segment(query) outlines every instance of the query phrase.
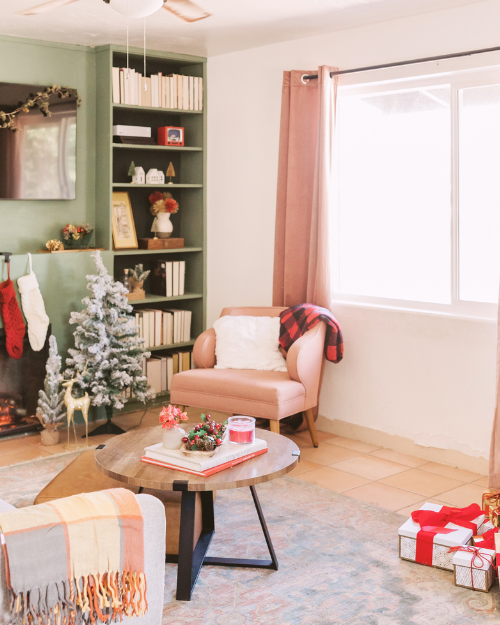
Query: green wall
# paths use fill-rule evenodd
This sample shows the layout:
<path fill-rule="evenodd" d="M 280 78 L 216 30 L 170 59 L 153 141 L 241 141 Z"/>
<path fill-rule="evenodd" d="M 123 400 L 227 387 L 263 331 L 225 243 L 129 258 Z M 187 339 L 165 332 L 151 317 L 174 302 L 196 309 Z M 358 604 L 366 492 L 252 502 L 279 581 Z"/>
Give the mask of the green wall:
<path fill-rule="evenodd" d="M 81 300 L 87 294 L 85 275 L 94 270 L 90 253 L 58 254 L 37 254 L 38 249 L 43 249 L 46 241 L 51 238 L 60 238 L 60 229 L 69 222 L 86 222 L 95 225 L 96 82 L 95 50 L 91 48 L 0 36 L 0 82 L 12 82 L 32 84 L 69 86 L 77 89 L 82 101 L 77 113 L 77 179 L 75 200 L 44 200 L 40 201 L 10 200 L 0 200 L 0 251 L 8 251 L 16 253 L 12 260 L 11 277 L 15 280 L 27 270 L 27 252 L 33 253 L 33 267 L 39 281 L 48 314 L 62 354 L 71 346 L 72 330 L 68 323 L 70 312 L 81 308 Z M 102 253 L 108 269 L 112 270 L 112 254 Z M 0 256 L 0 278 L 5 279 L 7 275 L 4 262 Z"/>

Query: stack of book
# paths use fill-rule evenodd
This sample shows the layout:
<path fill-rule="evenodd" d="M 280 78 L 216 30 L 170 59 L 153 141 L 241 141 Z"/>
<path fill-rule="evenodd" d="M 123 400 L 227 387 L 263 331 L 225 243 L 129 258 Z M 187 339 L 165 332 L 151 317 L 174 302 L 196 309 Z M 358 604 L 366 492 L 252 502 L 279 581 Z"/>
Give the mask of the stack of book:
<path fill-rule="evenodd" d="M 169 391 L 173 375 L 193 368 L 192 351 L 175 351 L 164 356 L 162 355 L 154 356 L 144 360 L 143 370 L 147 377 L 148 385 L 158 393 Z"/>
<path fill-rule="evenodd" d="M 146 77 L 132 69 L 112 67 L 113 104 L 125 104 L 158 108 L 173 109 L 203 111 L 203 78 L 173 74 L 164 75 L 160 73 Z"/>
<path fill-rule="evenodd" d="M 166 297 L 173 297 L 180 296 L 185 294 L 185 281 L 186 261 L 164 261 L 160 260 L 151 262 L 151 294 Z"/>
<path fill-rule="evenodd" d="M 141 457 L 141 461 L 203 477 L 207 477 L 213 474 L 234 466 L 268 451 L 267 442 L 256 438 L 253 443 L 242 445 L 236 445 L 226 442 L 218 448 L 216 454 L 208 458 L 194 458 L 188 454 L 184 454 L 181 450 L 168 450 L 160 443 L 145 448 L 145 454 Z"/>
<path fill-rule="evenodd" d="M 192 312 L 188 310 L 166 309 L 140 309 L 135 312 L 135 320 L 136 324 L 139 329 L 139 337 L 144 339 L 144 347 L 148 348 L 187 342 L 191 340 L 191 326 Z"/>

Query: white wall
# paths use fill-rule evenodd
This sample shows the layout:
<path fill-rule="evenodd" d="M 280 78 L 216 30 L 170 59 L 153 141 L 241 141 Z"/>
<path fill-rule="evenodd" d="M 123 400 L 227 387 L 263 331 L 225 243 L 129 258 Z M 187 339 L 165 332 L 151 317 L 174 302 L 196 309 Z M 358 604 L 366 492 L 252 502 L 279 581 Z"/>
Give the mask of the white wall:
<path fill-rule="evenodd" d="M 292 69 L 313 70 L 324 63 L 345 68 L 499 46 L 500 4 L 497 0 L 373 25 L 209 58 L 209 99 L 208 322 L 210 326 L 225 305 L 271 305 L 277 164 L 282 71 Z M 418 444 L 460 451 L 471 456 L 487 458 L 494 403 L 495 353 L 495 323 L 427 314 L 337 305 L 334 311 L 343 326 L 346 356 L 340 365 L 327 364 L 319 410 L 323 416 L 410 438 Z M 484 55 L 473 59 L 430 67 L 430 72 L 499 61 L 500 56 Z"/>

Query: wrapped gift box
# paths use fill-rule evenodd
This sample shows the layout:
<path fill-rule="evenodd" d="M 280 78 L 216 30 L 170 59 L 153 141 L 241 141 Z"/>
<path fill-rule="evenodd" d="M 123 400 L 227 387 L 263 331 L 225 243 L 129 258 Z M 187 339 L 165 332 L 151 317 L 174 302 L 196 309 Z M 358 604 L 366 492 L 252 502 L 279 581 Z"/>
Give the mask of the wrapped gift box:
<path fill-rule="evenodd" d="M 486 515 L 489 516 L 490 507 L 495 508 L 500 505 L 500 490 L 495 489 L 491 489 L 487 492 L 483 493 L 482 498 L 482 508 Z"/>
<path fill-rule="evenodd" d="M 417 536 L 421 530 L 420 524 L 416 522 L 410 517 L 399 529 L 399 556 L 403 559 L 453 571 L 453 553 L 449 553 L 450 547 L 453 547 L 470 544 L 474 533 L 472 529 L 464 527 L 452 522 L 446 524 L 443 529 L 448 533 L 441 533 L 437 532 L 432 541 L 432 563 L 417 560 Z M 477 535 L 482 533 L 485 516 L 477 506 L 479 514 L 471 522 L 478 527 Z M 427 502 L 419 509 L 437 512 L 442 510 L 443 506 Z"/>
<path fill-rule="evenodd" d="M 456 551 L 453 556 L 454 573 L 455 585 L 484 592 L 488 592 L 495 578 L 496 573 L 494 567 L 496 554 L 495 550 L 478 548 L 468 548 L 474 551 Z"/>

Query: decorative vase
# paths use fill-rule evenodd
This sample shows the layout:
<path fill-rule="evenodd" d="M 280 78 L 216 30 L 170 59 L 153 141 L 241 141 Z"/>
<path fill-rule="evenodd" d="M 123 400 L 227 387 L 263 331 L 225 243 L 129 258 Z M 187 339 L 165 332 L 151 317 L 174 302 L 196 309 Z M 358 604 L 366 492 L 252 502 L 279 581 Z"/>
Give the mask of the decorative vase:
<path fill-rule="evenodd" d="M 170 237 L 173 231 L 173 226 L 170 219 L 171 213 L 166 212 L 162 213 L 158 213 L 155 218 L 152 226 L 151 230 L 157 238 L 166 239 Z"/>
<path fill-rule="evenodd" d="M 85 234 L 79 239 L 74 239 L 70 237 L 69 239 L 63 241 L 65 249 L 88 249 L 92 236 L 93 230 Z"/>
<path fill-rule="evenodd" d="M 140 300 L 145 299 L 145 292 L 143 288 L 144 280 L 140 281 L 136 281 L 130 275 L 128 279 L 131 290 L 127 295 L 128 301 Z"/>
<path fill-rule="evenodd" d="M 182 438 L 186 436 L 186 432 L 181 428 L 177 428 L 163 429 L 163 447 L 166 449 L 180 449 L 182 442 Z"/>
<path fill-rule="evenodd" d="M 44 428 L 41 433 L 41 444 L 45 446 L 53 446 L 58 444 L 60 440 L 60 435 L 59 430 L 55 429 L 46 429 Z"/>

